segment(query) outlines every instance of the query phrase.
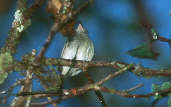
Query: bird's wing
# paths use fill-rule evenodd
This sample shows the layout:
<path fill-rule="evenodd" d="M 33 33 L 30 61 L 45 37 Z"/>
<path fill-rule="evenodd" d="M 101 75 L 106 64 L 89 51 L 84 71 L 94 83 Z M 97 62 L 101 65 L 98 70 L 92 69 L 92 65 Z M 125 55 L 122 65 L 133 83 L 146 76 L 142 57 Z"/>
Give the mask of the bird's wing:
<path fill-rule="evenodd" d="M 62 51 L 61 58 L 66 59 L 74 59 L 76 55 L 79 43 L 79 41 L 67 41 L 65 45 L 64 46 L 63 50 Z"/>
<path fill-rule="evenodd" d="M 79 43 L 79 41 L 74 40 L 76 41 L 71 41 L 67 40 L 66 45 L 65 43 L 64 47 L 62 51 L 61 58 L 66 59 L 74 59 L 76 56 L 77 51 Z M 63 66 L 62 69 L 62 75 L 66 75 L 70 69 L 71 68 L 67 66 Z"/>
<path fill-rule="evenodd" d="M 92 59 L 94 55 L 94 46 L 91 40 L 89 39 L 85 39 L 85 40 L 80 42 L 80 46 L 79 44 L 78 50 L 76 54 L 78 54 L 76 56 L 76 60 L 81 60 L 88 61 L 92 60 Z M 80 73 L 82 71 L 78 68 L 71 68 L 70 72 L 72 77 L 73 76 L 74 76 Z"/>
<path fill-rule="evenodd" d="M 94 55 L 94 46 L 92 42 L 89 38 L 85 39 L 87 40 L 81 41 L 80 45 L 81 44 L 78 49 L 77 55 L 76 56 L 76 60 L 83 60 L 88 61 L 92 60 L 92 59 Z"/>

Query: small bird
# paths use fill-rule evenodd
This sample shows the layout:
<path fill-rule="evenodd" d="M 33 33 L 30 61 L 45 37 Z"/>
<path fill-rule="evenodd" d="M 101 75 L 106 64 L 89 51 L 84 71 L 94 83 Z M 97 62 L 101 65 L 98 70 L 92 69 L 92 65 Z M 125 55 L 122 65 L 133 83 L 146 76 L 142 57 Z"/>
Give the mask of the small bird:
<path fill-rule="evenodd" d="M 94 55 L 94 47 L 93 43 L 90 39 L 88 35 L 88 31 L 84 28 L 83 27 L 81 24 L 79 24 L 72 37 L 68 37 L 67 41 L 66 42 L 62 51 L 61 58 L 66 59 L 82 60 L 85 61 L 91 61 Z M 62 75 L 65 77 L 78 75 L 81 71 L 79 68 L 72 68 L 68 66 L 63 66 L 61 72 L 62 70 Z"/>

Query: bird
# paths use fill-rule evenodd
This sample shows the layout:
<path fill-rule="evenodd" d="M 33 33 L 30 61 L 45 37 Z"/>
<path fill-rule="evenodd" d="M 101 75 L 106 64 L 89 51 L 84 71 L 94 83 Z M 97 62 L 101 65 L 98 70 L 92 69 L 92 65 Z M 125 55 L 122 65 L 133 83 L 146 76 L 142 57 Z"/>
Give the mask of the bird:
<path fill-rule="evenodd" d="M 73 36 L 68 37 L 65 44 L 61 54 L 61 58 L 63 59 L 80 60 L 87 61 L 91 61 L 94 55 L 94 45 L 92 41 L 89 37 L 88 35 L 88 31 L 85 29 L 81 23 L 79 23 L 75 31 L 74 32 Z M 62 66 L 61 71 L 62 73 L 61 74 L 65 77 L 71 76 L 72 77 L 78 75 L 82 70 L 79 68 L 72 68 L 68 66 Z"/>

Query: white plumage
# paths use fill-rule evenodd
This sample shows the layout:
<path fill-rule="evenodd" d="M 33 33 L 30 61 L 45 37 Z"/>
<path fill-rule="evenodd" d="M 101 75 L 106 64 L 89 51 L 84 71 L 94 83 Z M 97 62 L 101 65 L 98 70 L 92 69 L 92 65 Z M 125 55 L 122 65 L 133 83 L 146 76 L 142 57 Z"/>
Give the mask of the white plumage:
<path fill-rule="evenodd" d="M 66 59 L 73 59 L 78 60 L 91 61 L 94 55 L 94 46 L 92 42 L 89 38 L 88 36 L 88 32 L 85 30 L 81 24 L 79 24 L 77 28 L 73 37 L 68 39 L 66 42 L 62 51 L 61 58 Z M 63 66 L 62 69 L 62 75 L 67 76 L 74 76 L 80 73 L 82 71 L 78 68 L 71 68 L 67 66 Z"/>

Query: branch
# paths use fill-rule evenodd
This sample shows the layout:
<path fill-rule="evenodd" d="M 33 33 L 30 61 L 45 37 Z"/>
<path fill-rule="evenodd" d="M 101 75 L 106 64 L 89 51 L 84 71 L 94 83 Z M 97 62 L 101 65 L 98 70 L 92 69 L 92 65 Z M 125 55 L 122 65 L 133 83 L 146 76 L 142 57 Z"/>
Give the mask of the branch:
<path fill-rule="evenodd" d="M 100 89 L 100 91 L 109 93 L 118 95 L 123 97 L 130 98 L 148 98 L 152 96 L 160 95 L 163 96 L 161 95 L 166 95 L 170 93 L 171 93 L 171 88 L 167 89 L 152 93 L 144 94 L 129 94 L 126 89 L 126 91 L 121 91 L 109 88 L 105 87 L 100 87 L 99 91 Z"/>
<path fill-rule="evenodd" d="M 146 94 L 130 94 L 128 93 L 142 86 L 142 84 L 140 84 L 134 87 L 124 91 L 120 91 L 118 90 L 105 87 L 101 87 L 100 85 L 114 77 L 115 77 L 129 69 L 134 65 L 130 65 L 126 67 L 125 67 L 117 72 L 112 73 L 114 74 L 109 74 L 108 76 L 101 80 L 93 84 L 89 84 L 83 87 L 76 89 L 75 88 L 73 89 L 63 90 L 63 94 L 64 93 L 61 99 L 60 100 L 58 99 L 46 102 L 33 103 L 30 105 L 34 106 L 32 105 L 36 106 L 40 106 L 49 104 L 54 103 L 58 103 L 62 100 L 65 100 L 72 97 L 80 95 L 92 90 L 98 90 L 100 91 L 109 93 L 118 95 L 123 97 L 132 98 L 146 98 L 157 95 L 163 95 L 161 96 L 171 93 L 171 88 L 164 90 L 152 93 Z M 48 96 L 43 95 L 45 96 L 44 97 L 50 96 L 54 96 L 57 95 L 57 92 L 53 92 L 46 95 Z M 31 93 L 26 94 L 28 95 Z"/>
<path fill-rule="evenodd" d="M 20 97 L 15 97 L 12 102 L 11 105 L 11 107 L 29 107 L 29 106 L 31 102 L 31 96 L 24 97 L 22 96 L 18 96 Z M 22 85 L 20 90 L 21 94 L 23 92 L 31 92 L 32 90 L 32 72 L 28 70 L 26 76 L 26 78 L 23 85 Z"/>
<path fill-rule="evenodd" d="M 4 90 L 0 92 L 0 96 L 5 95 L 3 94 L 8 94 L 4 96 L 3 99 L 3 104 L 6 104 L 7 102 L 7 98 L 12 95 L 13 95 L 12 92 L 15 87 L 21 85 L 23 85 L 25 80 L 24 79 L 20 80 L 15 80 L 17 81 L 6 90 Z"/>
<path fill-rule="evenodd" d="M 93 84 L 89 84 L 83 87 L 78 89 L 63 90 L 63 95 L 62 98 L 60 98 L 60 102 L 62 100 L 70 98 L 71 97 L 77 96 L 81 94 L 82 94 L 88 91 L 93 90 L 93 89 L 97 91 L 98 90 L 99 91 L 99 85 L 102 85 L 103 83 L 113 78 L 113 77 L 115 77 L 121 74 L 121 73 L 126 72 L 126 70 L 130 69 L 133 65 L 131 64 L 121 69 L 121 70 L 118 71 L 118 72 L 114 72 L 115 73 L 109 74 L 108 76 L 101 80 L 100 81 Z M 31 92 L 23 92 L 23 93 L 18 94 L 19 97 L 21 95 L 21 96 L 24 95 L 25 96 L 25 95 L 30 95 Z M 48 95 L 50 94 L 50 96 L 55 96 L 59 93 L 56 92 L 53 93 L 53 92 L 52 93 L 48 93 Z M 46 104 L 51 104 L 51 103 L 54 103 L 54 100 L 51 101 L 49 101 Z M 33 103 L 34 106 L 36 105 L 38 106 L 37 103 Z M 59 99 L 57 100 L 58 102 L 55 102 L 55 103 L 58 103 L 59 102 Z M 39 103 L 39 107 L 42 103 Z M 37 93 L 37 94 L 41 94 L 41 93 Z M 32 95 L 36 93 L 33 93 Z M 43 95 L 46 93 L 43 93 Z M 47 96 L 46 96 L 47 97 Z M 44 103 L 43 103 L 44 104 Z"/>
<path fill-rule="evenodd" d="M 32 6 L 25 11 L 24 16 L 26 19 L 27 19 L 33 16 L 37 10 L 41 7 L 46 0 L 35 0 L 35 1 Z"/>
<path fill-rule="evenodd" d="M 67 66 L 83 69 L 85 67 L 91 68 L 92 67 L 105 67 L 117 69 L 120 69 L 130 64 L 118 61 L 112 61 L 108 62 L 104 61 L 89 61 L 73 60 L 63 59 L 47 58 L 43 58 L 41 62 L 41 65 L 44 66 Z M 134 63 L 132 70 L 131 68 L 131 72 L 137 75 L 138 76 L 158 76 L 171 77 L 171 70 L 168 69 L 168 70 L 161 69 L 157 70 L 143 67 L 144 66 L 136 65 Z M 23 62 L 24 61 L 18 62 L 20 61 L 14 61 L 14 63 L 9 65 L 9 67 L 4 71 L 10 71 L 14 69 L 17 71 L 19 71 L 26 70 L 27 68 Z"/>
<path fill-rule="evenodd" d="M 47 58 L 46 60 L 45 58 L 43 62 L 42 60 L 43 65 L 46 66 L 69 66 L 82 69 L 85 67 L 89 67 L 87 68 L 94 67 L 110 67 L 116 69 L 120 69 L 127 66 L 128 65 L 130 64 L 128 64 L 123 62 L 115 61 L 108 62 L 102 61 L 86 61 L 76 60 L 60 59 L 51 58 Z M 134 63 L 134 66 L 131 71 L 132 72 L 139 76 L 162 76 L 171 77 L 171 70 L 166 70 L 160 69 L 162 70 L 156 70 L 148 68 L 143 67 L 139 65 L 135 65 Z M 73 64 L 74 62 L 74 66 Z"/>
<path fill-rule="evenodd" d="M 23 16 L 24 13 L 26 9 L 26 1 L 24 0 L 18 0 L 17 3 L 17 8 L 15 12 L 14 17 L 15 17 L 12 23 L 12 26 L 8 34 L 8 38 L 7 39 L 4 47 L 3 48 L 2 47 L 0 51 L 1 53 L 4 52 L 11 52 L 9 53 L 14 54 L 16 51 L 16 47 L 19 40 L 19 38 L 23 35 L 21 35 L 23 31 L 27 29 L 31 24 L 31 20 L 29 19 L 26 20 Z"/>
<path fill-rule="evenodd" d="M 65 91 L 63 92 L 68 94 L 64 96 L 59 100 L 60 99 L 53 100 L 50 102 L 46 102 L 32 103 L 31 106 L 41 106 L 53 103 L 58 103 L 62 100 L 64 100 L 68 99 L 77 95 L 77 96 L 85 93 L 92 90 L 100 90 L 98 91 L 106 92 L 111 94 L 115 94 L 123 97 L 130 98 L 148 98 L 152 96 L 160 95 L 164 96 L 162 95 L 166 95 L 170 93 L 171 93 L 171 88 L 164 90 L 152 93 L 146 94 L 129 94 L 128 92 L 130 89 L 123 91 L 121 91 L 105 87 L 102 87 L 94 85 L 95 86 L 91 85 L 89 85 L 87 86 L 82 88 L 76 89 L 65 90 Z M 136 89 L 142 86 L 140 85 L 137 86 L 133 88 Z M 76 95 L 72 94 L 71 93 L 75 92 L 73 93 L 77 92 L 77 94 Z"/>

